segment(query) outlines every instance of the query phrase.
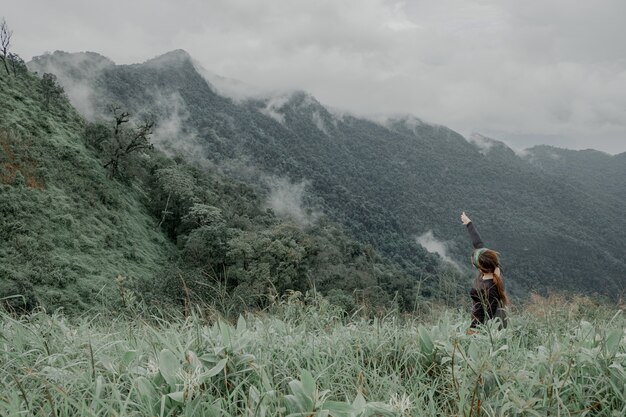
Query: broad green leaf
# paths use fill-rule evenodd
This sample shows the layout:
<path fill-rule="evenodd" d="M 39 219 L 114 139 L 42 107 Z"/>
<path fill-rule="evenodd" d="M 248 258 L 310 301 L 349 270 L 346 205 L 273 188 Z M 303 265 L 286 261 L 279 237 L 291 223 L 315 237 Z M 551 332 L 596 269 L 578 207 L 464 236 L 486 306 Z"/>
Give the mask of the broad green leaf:
<path fill-rule="evenodd" d="M 291 413 L 303 413 L 313 411 L 308 409 L 302 399 L 294 395 L 286 395 L 284 398 L 287 411 Z"/>
<path fill-rule="evenodd" d="M 184 391 L 178 391 L 176 392 L 175 392 L 167 394 L 167 398 L 168 397 L 174 401 L 182 403 L 184 402 Z"/>
<path fill-rule="evenodd" d="M 475 341 L 471 341 L 467 349 L 467 355 L 468 357 L 471 361 L 470 365 L 475 366 L 477 366 L 480 358 L 483 356 L 482 353 L 479 348 L 477 343 Z"/>
<path fill-rule="evenodd" d="M 223 343 L 230 348 L 232 345 L 232 330 L 231 326 L 224 322 L 220 320 L 218 323 L 222 338 Z"/>
<path fill-rule="evenodd" d="M 154 404 L 158 401 L 159 396 L 152 383 L 146 378 L 142 376 L 135 379 L 135 384 L 137 388 L 137 391 L 141 398 L 143 402 L 150 404 Z"/>
<path fill-rule="evenodd" d="M 421 347 L 422 349 L 422 353 L 428 356 L 433 353 L 434 347 L 432 340 L 427 330 L 424 326 L 418 326 L 418 332 L 420 340 Z"/>
<path fill-rule="evenodd" d="M 92 401 L 91 404 L 92 409 L 95 409 L 96 405 L 102 394 L 104 388 L 105 382 L 105 380 L 103 376 L 99 375 L 96 379 L 95 384 L 95 388 Z"/>
<path fill-rule="evenodd" d="M 210 366 L 213 365 L 217 363 L 221 360 L 221 357 L 215 354 L 207 353 L 208 354 L 204 354 L 199 358 L 206 366 Z"/>
<path fill-rule="evenodd" d="M 122 357 L 122 363 L 127 366 L 128 365 L 137 357 L 137 351 L 135 350 L 132 350 L 125 352 L 123 356 Z"/>
<path fill-rule="evenodd" d="M 100 398 L 100 397 L 102 393 L 105 382 L 103 376 L 99 375 L 96 379 L 96 385 L 95 389 L 94 398 Z"/>
<path fill-rule="evenodd" d="M 203 376 L 210 378 L 222 372 L 228 360 L 229 359 L 222 359 L 212 368 L 203 374 Z"/>
<path fill-rule="evenodd" d="M 606 348 L 609 355 L 614 355 L 618 351 L 621 340 L 624 333 L 623 333 L 622 329 L 613 329 L 608 335 L 606 339 Z"/>
<path fill-rule="evenodd" d="M 294 395 L 285 397 L 293 397 L 293 401 L 297 404 L 298 410 L 303 411 L 313 411 L 314 407 L 314 398 L 313 400 L 314 391 L 312 394 L 308 394 L 303 385 L 301 381 L 293 380 L 288 384 L 293 394 Z"/>
<path fill-rule="evenodd" d="M 240 315 L 237 322 L 237 333 L 240 334 L 246 331 L 247 326 L 244 317 L 241 315 Z"/>
<path fill-rule="evenodd" d="M 260 393 L 256 387 L 254 386 L 250 386 L 249 393 L 249 397 L 250 399 L 253 404 L 257 404 L 259 401 L 260 397 Z"/>
<path fill-rule="evenodd" d="M 356 411 L 352 405 L 348 403 L 335 401 L 327 401 L 323 403 L 321 408 L 330 412 L 333 417 L 349 416 Z"/>
<path fill-rule="evenodd" d="M 307 370 L 301 370 L 301 376 L 302 386 L 306 395 L 312 398 L 314 395 L 316 390 L 316 386 L 315 381 L 312 376 L 310 372 Z"/>
<path fill-rule="evenodd" d="M 179 360 L 171 351 L 167 349 L 163 349 L 159 355 L 158 363 L 159 367 L 159 371 L 167 383 L 172 389 L 180 381 L 178 376 L 181 370 L 181 364 Z"/>
<path fill-rule="evenodd" d="M 297 380 L 293 379 L 295 380 L 290 381 L 288 385 L 289 385 L 291 392 L 295 395 L 304 395 L 304 389 L 303 389 L 301 381 Z"/>

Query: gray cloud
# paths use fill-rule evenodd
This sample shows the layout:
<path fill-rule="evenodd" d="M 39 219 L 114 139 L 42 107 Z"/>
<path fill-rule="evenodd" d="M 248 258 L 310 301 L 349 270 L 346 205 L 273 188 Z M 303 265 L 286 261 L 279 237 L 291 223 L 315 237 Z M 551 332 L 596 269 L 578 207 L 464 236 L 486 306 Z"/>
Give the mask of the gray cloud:
<path fill-rule="evenodd" d="M 444 261 L 452 265 L 459 270 L 461 269 L 457 262 L 456 262 L 449 256 L 448 251 L 448 243 L 438 240 L 434 235 L 432 229 L 419 236 L 415 240 L 430 253 L 437 253 L 442 259 Z"/>
<path fill-rule="evenodd" d="M 197 164 L 204 165 L 208 163 L 207 158 L 204 159 L 205 149 L 198 141 L 198 137 L 197 132 L 189 129 L 187 121 L 190 115 L 186 105 L 180 94 L 175 92 L 165 93 L 156 90 L 152 95 L 151 103 L 153 108 L 157 109 L 162 116 L 157 119 L 151 140 L 152 143 L 167 154 L 172 155 L 180 154 Z"/>
<path fill-rule="evenodd" d="M 286 178 L 269 177 L 265 179 L 270 188 L 270 192 L 267 198 L 266 205 L 274 211 L 274 213 L 281 217 L 288 217 L 301 226 L 307 226 L 313 224 L 319 217 L 321 213 L 314 210 L 307 209 L 304 204 L 305 190 L 308 184 L 305 180 L 298 183 L 293 183 Z"/>
<path fill-rule="evenodd" d="M 120 63 L 139 62 L 172 49 L 184 48 L 211 72 L 268 90 L 306 89 L 325 104 L 359 113 L 411 113 L 427 121 L 446 125 L 466 135 L 476 132 L 505 141 L 517 149 L 538 143 L 575 148 L 591 147 L 615 153 L 626 151 L 626 44 L 620 40 L 626 38 L 626 1 L 606 0 L 574 3 L 568 0 L 528 0 L 523 2 L 492 0 L 395 1 L 391 0 L 342 0 L 294 1 L 214 0 L 210 2 L 151 0 L 93 2 L 34 0 L 4 4 L 2 12 L 14 31 L 15 50 L 27 59 L 46 50 L 96 50 Z"/>
<path fill-rule="evenodd" d="M 67 54 L 63 56 L 63 64 L 59 60 L 54 58 L 48 59 L 36 60 L 29 64 L 30 69 L 41 74 L 46 73 L 54 73 L 58 78 L 58 82 L 63 86 L 67 96 L 84 117 L 91 121 L 98 119 L 108 119 L 111 114 L 105 113 L 97 107 L 97 97 L 99 94 L 94 85 L 94 80 L 103 69 L 114 64 L 114 63 L 105 58 L 99 57 L 95 59 L 87 54 Z M 80 68 L 81 73 L 81 77 L 74 77 L 64 70 L 63 65 L 70 61 L 73 68 Z"/>

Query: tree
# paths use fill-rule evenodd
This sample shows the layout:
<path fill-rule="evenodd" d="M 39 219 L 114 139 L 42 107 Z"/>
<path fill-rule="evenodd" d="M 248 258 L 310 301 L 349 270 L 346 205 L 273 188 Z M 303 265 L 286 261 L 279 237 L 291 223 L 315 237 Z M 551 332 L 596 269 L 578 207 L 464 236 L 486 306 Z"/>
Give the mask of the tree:
<path fill-rule="evenodd" d="M 11 44 L 12 31 L 9 29 L 4 18 L 0 24 L 0 58 L 2 61 L 8 76 L 10 74 L 8 65 L 9 51 Z"/>
<path fill-rule="evenodd" d="M 27 72 L 27 68 L 25 63 L 23 59 L 18 55 L 14 53 L 9 53 L 8 56 L 8 60 L 10 64 L 12 70 L 15 76 L 16 75 L 23 74 Z"/>
<path fill-rule="evenodd" d="M 127 129 L 124 125 L 130 122 L 130 113 L 122 110 L 119 106 L 110 106 L 110 110 L 114 118 L 114 125 L 113 136 L 110 145 L 108 160 L 102 167 L 109 169 L 111 176 L 116 178 L 120 173 L 120 163 L 131 155 L 137 153 L 153 149 L 153 145 L 150 142 L 149 138 L 153 131 L 154 122 L 149 120 L 144 121 L 138 126 Z"/>
<path fill-rule="evenodd" d="M 161 218 L 159 225 L 174 239 L 179 232 L 179 227 L 183 218 L 187 213 L 192 204 L 202 201 L 198 198 L 198 192 L 195 179 L 191 173 L 186 170 L 184 166 L 174 165 L 169 166 L 169 167 L 158 169 L 153 173 L 152 199 L 154 212 Z"/>
<path fill-rule="evenodd" d="M 51 101 L 57 99 L 64 93 L 64 89 L 57 83 L 57 78 L 54 74 L 48 73 L 44 73 L 42 78 L 41 83 L 42 92 L 44 100 L 44 106 L 47 111 Z"/>

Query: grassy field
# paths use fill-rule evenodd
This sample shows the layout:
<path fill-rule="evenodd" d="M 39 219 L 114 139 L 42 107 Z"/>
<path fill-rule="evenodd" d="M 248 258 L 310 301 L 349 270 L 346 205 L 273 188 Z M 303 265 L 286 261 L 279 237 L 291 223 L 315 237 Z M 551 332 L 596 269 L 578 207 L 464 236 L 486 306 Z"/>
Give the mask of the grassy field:
<path fill-rule="evenodd" d="M 372 416 L 377 415 L 422 416 L 446 415 L 453 416 L 622 416 L 626 415 L 626 321 L 621 309 L 601 306 L 587 299 L 538 299 L 513 311 L 508 329 L 484 328 L 477 335 L 466 335 L 469 318 L 464 311 L 434 307 L 419 316 L 390 313 L 364 317 L 364 313 L 347 316 L 322 300 L 295 294 L 274 304 L 269 311 L 246 315 L 229 324 L 211 309 L 198 309 L 187 318 L 150 315 L 140 304 L 111 317 L 98 315 L 72 319 L 42 312 L 18 319 L 5 314 L 0 317 L 0 415 L 75 416 Z"/>

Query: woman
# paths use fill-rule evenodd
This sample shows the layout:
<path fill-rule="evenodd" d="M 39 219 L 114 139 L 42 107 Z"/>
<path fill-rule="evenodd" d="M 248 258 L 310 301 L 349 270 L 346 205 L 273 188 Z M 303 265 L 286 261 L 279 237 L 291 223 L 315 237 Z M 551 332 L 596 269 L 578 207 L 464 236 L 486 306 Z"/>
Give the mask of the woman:
<path fill-rule="evenodd" d="M 479 273 L 470 292 L 470 295 L 473 303 L 472 318 L 469 334 L 475 333 L 474 328 L 492 318 L 499 317 L 501 320 L 501 326 L 506 327 L 507 321 L 503 307 L 509 302 L 505 292 L 504 283 L 501 273 L 500 264 L 498 253 L 485 247 L 474 225 L 464 211 L 461 216 L 462 223 L 467 226 L 474 250 L 472 257 L 472 264 L 478 269 Z"/>

